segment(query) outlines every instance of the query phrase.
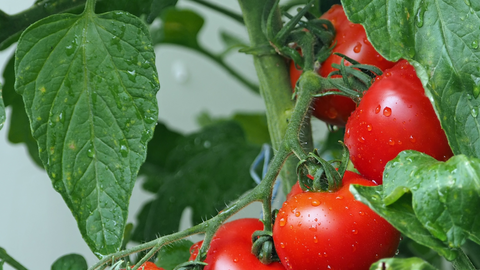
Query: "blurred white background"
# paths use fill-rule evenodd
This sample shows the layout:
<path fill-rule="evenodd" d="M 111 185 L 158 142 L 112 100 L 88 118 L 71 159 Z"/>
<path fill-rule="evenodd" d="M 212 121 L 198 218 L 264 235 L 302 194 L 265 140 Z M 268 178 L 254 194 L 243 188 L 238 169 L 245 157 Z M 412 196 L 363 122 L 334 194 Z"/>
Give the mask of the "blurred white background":
<path fill-rule="evenodd" d="M 77 228 L 75 220 L 61 197 L 51 186 L 51 182 L 46 173 L 32 162 L 24 145 L 12 145 L 7 139 L 10 110 L 7 108 L 7 123 L 0 132 L 0 246 L 29 269 L 50 269 L 52 263 L 61 256 L 70 253 L 82 254 L 90 265 L 97 260 L 84 242 Z M 214 116 L 227 116 L 236 111 L 251 112 L 264 111 L 264 104 L 259 96 L 252 93 L 214 63 L 202 56 L 192 51 L 172 46 L 156 47 L 157 65 L 161 87 L 157 96 L 159 105 L 159 119 L 173 129 L 183 132 L 190 132 L 197 129 L 196 116 L 205 110 Z M 206 19 L 205 24 L 199 38 L 201 43 L 214 51 L 219 52 L 223 48 L 217 30 L 222 29 L 235 33 L 239 33 L 239 37 L 248 40 L 245 30 L 237 23 L 219 14 L 184 0 L 180 0 L 179 7 L 195 9 Z M 255 70 L 250 56 L 235 53 L 227 59 L 236 69 L 256 82 Z M 141 190 L 139 179 L 131 197 L 129 221 L 135 223 L 136 214 L 144 202 L 154 196 Z M 0 9 L 9 14 L 15 14 L 30 7 L 35 0 L 0 0 Z M 13 46 L 8 49 L 0 52 L 0 71 L 14 52 Z M 239 11 L 238 3 L 234 0 L 214 0 L 221 5 Z M 315 127 L 317 133 L 324 133 L 324 126 L 317 123 Z M 13 269 L 7 265 L 3 269 Z"/>

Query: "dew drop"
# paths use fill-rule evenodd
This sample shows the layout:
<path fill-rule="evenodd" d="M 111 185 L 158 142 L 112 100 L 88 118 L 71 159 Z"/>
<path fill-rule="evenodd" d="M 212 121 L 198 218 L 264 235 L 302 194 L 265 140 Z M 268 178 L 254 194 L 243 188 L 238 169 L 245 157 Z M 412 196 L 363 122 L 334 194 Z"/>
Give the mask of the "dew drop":
<path fill-rule="evenodd" d="M 473 108 L 472 107 L 471 112 L 472 117 L 476 118 L 478 115 L 478 108 Z"/>
<path fill-rule="evenodd" d="M 395 144 L 395 141 L 393 139 L 389 139 L 388 144 L 392 146 L 396 145 Z"/>
<path fill-rule="evenodd" d="M 285 218 L 281 218 L 279 221 L 279 226 L 283 227 L 284 226 L 286 225 L 286 221 Z"/>
<path fill-rule="evenodd" d="M 409 140 L 413 143 L 417 142 L 416 141 L 416 140 L 413 136 L 412 134 L 409 138 Z"/>
<path fill-rule="evenodd" d="M 234 258 L 233 261 L 235 263 L 237 263 L 238 262 L 238 258 Z"/>
<path fill-rule="evenodd" d="M 385 107 L 383 111 L 383 115 L 387 117 L 391 116 L 392 112 L 391 108 L 387 107 Z"/>
<path fill-rule="evenodd" d="M 122 157 L 126 158 L 128 156 L 129 152 L 127 141 L 124 139 L 120 141 L 120 152 L 122 156 Z"/>
<path fill-rule="evenodd" d="M 321 204 L 320 201 L 316 200 L 313 200 L 311 203 L 312 206 L 319 206 Z"/>
<path fill-rule="evenodd" d="M 478 49 L 479 48 L 479 44 L 477 40 L 474 40 L 472 43 L 472 48 L 474 49 Z"/>
<path fill-rule="evenodd" d="M 280 244 L 281 248 L 285 248 L 285 245 L 282 241 Z"/>
<path fill-rule="evenodd" d="M 352 231 L 353 234 L 358 234 L 358 230 L 354 229 Z"/>
<path fill-rule="evenodd" d="M 312 231 L 316 232 L 317 230 L 317 225 L 316 224 L 312 224 L 309 228 L 310 231 Z"/>
<path fill-rule="evenodd" d="M 363 215 L 364 217 L 365 213 L 361 211 L 359 213 L 362 217 Z"/>
<path fill-rule="evenodd" d="M 296 217 L 300 217 L 300 215 L 301 213 L 297 211 L 296 213 L 295 211 L 295 215 Z"/>
<path fill-rule="evenodd" d="M 368 124 L 367 125 L 367 131 L 372 131 L 373 128 L 372 125 Z"/>
<path fill-rule="evenodd" d="M 425 6 L 424 5 L 423 1 L 421 1 L 420 6 L 417 11 L 416 14 L 416 23 L 417 27 L 421 28 L 423 26 L 424 22 L 424 14 L 426 10 Z"/>
<path fill-rule="evenodd" d="M 363 137 L 359 137 L 357 140 L 361 143 L 365 143 L 365 138 Z"/>
<path fill-rule="evenodd" d="M 395 253 L 396 256 L 400 254 L 400 252 L 398 248 Z"/>
<path fill-rule="evenodd" d="M 313 238 L 314 243 L 318 243 L 318 239 L 315 234 Z"/>
<path fill-rule="evenodd" d="M 156 119 L 154 117 L 145 115 L 144 118 L 145 123 L 150 124 L 152 124 L 156 122 Z"/>
<path fill-rule="evenodd" d="M 378 114 L 380 112 L 381 108 L 381 107 L 379 104 L 375 109 L 375 114 Z"/>
<path fill-rule="evenodd" d="M 386 77 L 390 77 L 391 75 L 391 73 L 390 72 L 386 72 L 385 75 Z"/>
<path fill-rule="evenodd" d="M 339 200 L 343 199 L 345 197 L 341 196 L 337 196 L 336 199 Z"/>
<path fill-rule="evenodd" d="M 362 44 L 359 42 L 358 41 L 356 45 L 353 49 L 353 51 L 356 53 L 360 53 L 362 48 Z"/>
<path fill-rule="evenodd" d="M 127 76 L 130 81 L 132 82 L 136 82 L 136 71 L 134 70 L 128 70 L 127 72 Z"/>
<path fill-rule="evenodd" d="M 94 158 L 95 156 L 95 151 L 93 146 L 93 142 L 91 145 L 87 150 L 87 156 L 91 158 Z"/>

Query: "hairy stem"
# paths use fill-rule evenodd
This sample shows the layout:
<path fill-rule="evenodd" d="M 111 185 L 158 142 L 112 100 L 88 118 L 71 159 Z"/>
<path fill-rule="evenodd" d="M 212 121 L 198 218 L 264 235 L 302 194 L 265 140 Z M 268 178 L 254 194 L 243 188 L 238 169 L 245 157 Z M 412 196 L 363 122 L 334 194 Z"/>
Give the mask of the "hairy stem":
<path fill-rule="evenodd" d="M 15 269 L 20 270 L 27 270 L 27 268 L 25 267 L 13 258 L 7 253 L 5 249 L 1 248 L 0 249 L 0 259 L 5 262 L 11 266 Z"/>
<path fill-rule="evenodd" d="M 458 257 L 453 261 L 452 262 L 454 269 L 459 270 L 473 270 L 477 269 L 473 264 L 465 253 L 462 249 L 459 249 L 458 253 Z"/>

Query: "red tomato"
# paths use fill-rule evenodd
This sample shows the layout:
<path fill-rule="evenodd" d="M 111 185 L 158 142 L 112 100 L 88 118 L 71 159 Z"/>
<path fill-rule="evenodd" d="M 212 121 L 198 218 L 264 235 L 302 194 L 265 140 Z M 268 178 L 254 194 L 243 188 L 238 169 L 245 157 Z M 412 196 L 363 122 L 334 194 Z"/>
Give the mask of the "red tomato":
<path fill-rule="evenodd" d="M 287 200 L 292 197 L 300 193 L 303 193 L 303 191 L 300 186 L 298 182 L 298 180 L 292 187 L 290 191 L 286 196 L 286 200 Z"/>
<path fill-rule="evenodd" d="M 143 263 L 138 269 L 143 270 L 164 270 L 164 269 L 157 266 L 152 262 L 148 262 L 150 261 Z M 132 267 L 133 269 L 133 266 Z"/>
<path fill-rule="evenodd" d="M 425 95 L 423 87 L 412 66 L 406 60 L 402 60 L 395 66 L 387 71 L 373 83 L 360 102 L 358 107 L 348 120 L 344 141 L 350 152 L 350 158 L 356 169 L 364 176 L 381 184 L 385 164 L 397 156 L 399 152 L 409 149 L 425 153 L 439 160 L 445 161 L 453 155 L 444 132 L 431 103 Z"/>
<path fill-rule="evenodd" d="M 400 239 L 400 233 L 386 221 L 375 213 L 367 205 L 355 200 L 349 189 L 350 184 L 359 184 L 367 186 L 376 185 L 371 181 L 363 178 L 359 175 L 346 170 L 343 180 L 343 186 L 336 192 L 309 192 L 299 193 L 285 202 L 277 215 L 273 230 L 273 237 L 276 250 L 282 263 L 287 269 L 300 270 L 334 269 L 341 270 L 353 269 L 358 270 L 368 269 L 372 263 L 382 258 L 393 256 L 397 249 Z"/>
<path fill-rule="evenodd" d="M 333 5 L 331 9 L 319 18 L 330 20 L 334 26 L 336 31 L 336 36 L 333 42 L 336 45 L 332 52 L 337 52 L 345 55 L 363 64 L 367 64 L 376 66 L 382 70 L 392 67 L 395 64 L 386 60 L 376 51 L 368 40 L 364 29 L 362 25 L 349 22 L 341 5 Z M 348 118 L 355 109 L 356 105 L 350 98 L 335 95 L 316 98 L 314 102 L 312 114 L 319 119 L 329 124 L 340 126 L 345 126 Z M 335 63 L 340 64 L 342 58 L 332 54 L 322 65 L 318 73 L 325 78 L 333 71 L 332 64 Z M 293 62 L 290 67 L 290 77 L 293 89 L 302 72 L 301 70 L 297 70 Z M 351 65 L 347 61 L 345 65 Z"/>
<path fill-rule="evenodd" d="M 268 265 L 263 264 L 251 253 L 252 243 L 252 234 L 258 230 L 263 230 L 263 223 L 257 219 L 249 218 L 245 218 L 226 223 L 220 227 L 213 238 L 205 260 L 208 265 L 203 270 L 285 270 L 281 263 L 275 262 Z M 195 259 L 201 244 L 200 242 L 193 245 L 191 249 L 191 260 Z"/>

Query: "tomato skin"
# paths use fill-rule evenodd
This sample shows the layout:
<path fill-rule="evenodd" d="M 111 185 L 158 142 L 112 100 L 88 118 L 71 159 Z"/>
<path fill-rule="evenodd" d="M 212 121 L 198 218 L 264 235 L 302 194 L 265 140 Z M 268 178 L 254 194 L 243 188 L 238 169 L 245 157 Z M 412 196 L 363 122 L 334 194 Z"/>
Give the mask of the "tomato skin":
<path fill-rule="evenodd" d="M 215 234 L 213 238 L 205 260 L 208 265 L 203 269 L 206 270 L 285 270 L 281 263 L 276 262 L 266 265 L 262 264 L 251 252 L 252 244 L 252 234 L 258 230 L 263 230 L 263 223 L 257 219 L 251 218 L 243 218 L 223 224 Z M 190 259 L 194 260 L 198 254 L 198 250 L 201 245 L 200 241 L 192 246 Z"/>
<path fill-rule="evenodd" d="M 139 267 L 138 269 L 143 270 L 164 270 L 164 269 L 159 267 L 155 265 L 155 263 L 148 261 L 146 262 Z M 130 267 L 133 268 L 133 267 L 134 266 Z"/>
<path fill-rule="evenodd" d="M 366 33 L 362 25 L 349 22 L 341 5 L 333 5 L 330 10 L 324 14 L 319 18 L 330 20 L 334 26 L 336 31 L 336 36 L 333 42 L 336 45 L 332 52 L 337 52 L 345 55 L 363 64 L 373 65 L 383 70 L 392 67 L 395 63 L 386 60 L 376 51 L 366 37 Z M 336 95 L 332 95 L 314 99 L 312 114 L 319 119 L 329 124 L 345 127 L 348 118 L 355 109 L 356 105 L 350 98 Z M 332 54 L 322 64 L 318 72 L 323 77 L 327 77 L 331 72 L 335 70 L 332 66 L 333 62 L 340 65 L 342 58 Z M 290 70 L 290 77 L 293 90 L 296 83 L 302 72 L 296 68 L 295 64 L 291 61 Z M 344 62 L 347 66 L 351 64 Z"/>
<path fill-rule="evenodd" d="M 343 180 L 343 186 L 336 192 L 306 192 L 297 194 L 285 202 L 278 214 L 273 229 L 273 235 L 276 251 L 286 269 L 298 270 L 349 269 L 361 270 L 368 269 L 372 263 L 382 258 L 389 257 L 394 255 L 400 240 L 400 233 L 386 221 L 375 213 L 367 206 L 360 202 L 355 200 L 349 189 L 350 184 L 359 184 L 367 186 L 375 185 L 372 181 L 365 179 L 353 172 L 346 171 Z"/>
<path fill-rule="evenodd" d="M 350 153 L 350 158 L 356 169 L 364 176 L 381 184 L 384 168 L 387 162 L 396 157 L 401 151 L 409 149 L 419 151 L 427 154 L 438 160 L 445 161 L 453 155 L 445 134 L 440 125 L 439 121 L 431 103 L 425 95 L 423 87 L 413 68 L 406 60 L 402 60 L 394 67 L 385 71 L 384 75 L 377 78 L 360 102 L 359 106 L 350 117 L 347 123 L 344 141 Z"/>
<path fill-rule="evenodd" d="M 300 193 L 303 193 L 303 191 L 300 186 L 298 180 L 292 187 L 290 191 L 286 196 L 286 200 L 287 200 L 292 197 Z"/>

